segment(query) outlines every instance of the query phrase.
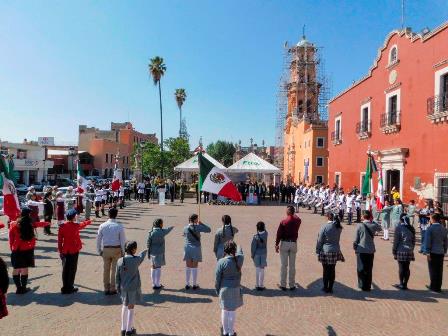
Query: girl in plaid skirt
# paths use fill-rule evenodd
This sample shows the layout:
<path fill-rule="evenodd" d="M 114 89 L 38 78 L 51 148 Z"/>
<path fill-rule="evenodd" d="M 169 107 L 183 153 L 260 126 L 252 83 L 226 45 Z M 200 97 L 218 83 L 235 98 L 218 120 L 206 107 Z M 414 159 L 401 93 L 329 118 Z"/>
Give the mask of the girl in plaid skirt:
<path fill-rule="evenodd" d="M 316 252 L 319 262 L 321 262 L 323 267 L 323 286 L 322 290 L 326 293 L 332 293 L 335 279 L 335 268 L 337 261 L 345 261 L 340 249 L 340 235 L 342 231 L 342 227 L 340 223 L 338 215 L 330 212 L 327 216 L 329 221 L 321 227 L 318 237 L 316 247 Z"/>
<path fill-rule="evenodd" d="M 400 219 L 400 223 L 395 230 L 394 234 L 393 251 L 394 259 L 397 260 L 399 268 L 399 277 L 400 283 L 393 286 L 402 290 L 406 290 L 408 289 L 407 285 L 409 280 L 410 274 L 410 262 L 415 260 L 414 256 L 415 238 L 415 231 L 414 227 L 410 223 L 409 218 L 406 213 L 403 213 Z"/>

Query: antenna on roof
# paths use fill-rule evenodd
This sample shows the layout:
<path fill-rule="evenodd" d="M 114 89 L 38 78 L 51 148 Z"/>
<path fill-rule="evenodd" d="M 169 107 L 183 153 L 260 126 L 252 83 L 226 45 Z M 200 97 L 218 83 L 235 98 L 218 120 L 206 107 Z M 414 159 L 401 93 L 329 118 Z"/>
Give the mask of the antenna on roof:
<path fill-rule="evenodd" d="M 404 29 L 405 13 L 405 0 L 401 0 L 401 27 L 402 31 Z"/>

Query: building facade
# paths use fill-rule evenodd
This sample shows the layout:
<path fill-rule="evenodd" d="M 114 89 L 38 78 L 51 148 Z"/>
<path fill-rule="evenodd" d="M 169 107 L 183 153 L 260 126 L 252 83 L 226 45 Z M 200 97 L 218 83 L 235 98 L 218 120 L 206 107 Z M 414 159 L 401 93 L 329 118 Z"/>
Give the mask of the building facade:
<path fill-rule="evenodd" d="M 39 146 L 36 141 L 28 141 L 25 139 L 22 143 L 0 142 L 0 154 L 11 155 L 13 158 L 14 166 L 14 170 L 18 172 L 18 183 L 29 185 L 42 182 L 48 180 L 48 170 L 53 168 L 53 161 L 46 156 L 46 148 Z"/>
<path fill-rule="evenodd" d="M 439 199 L 448 204 L 448 161 L 444 151 L 448 136 L 448 22 L 431 31 L 427 30 L 417 34 L 408 29 L 391 32 L 387 37 L 367 75 L 363 78 L 332 99 L 329 105 L 329 128 L 331 136 L 331 144 L 329 148 L 329 182 L 348 188 L 361 185 L 366 167 L 366 152 L 371 150 L 382 167 L 382 171 L 385 190 L 389 191 L 395 186 L 401 193 L 404 200 L 429 198 Z"/>
<path fill-rule="evenodd" d="M 93 170 L 92 174 L 101 176 L 107 178 L 112 177 L 115 164 L 115 160 L 118 156 L 118 167 L 122 170 L 123 179 L 128 179 L 132 173 L 132 168 L 135 160 L 131 156 L 134 149 L 134 145 L 146 142 L 158 143 L 158 141 L 155 134 L 144 134 L 135 130 L 130 122 L 120 123 L 113 123 L 112 121 L 110 130 L 102 130 L 84 125 L 79 125 L 79 136 L 78 151 L 87 152 L 93 156 Z"/>
<path fill-rule="evenodd" d="M 289 80 L 287 84 L 287 98 L 288 102 L 285 126 L 283 137 L 284 141 L 283 151 L 283 177 L 284 181 L 295 183 L 327 183 L 328 167 L 328 153 L 327 149 L 328 139 L 328 131 L 327 122 L 321 119 L 319 112 L 319 99 L 321 84 L 317 78 L 318 70 L 317 48 L 304 37 L 299 43 L 288 50 L 291 59 L 289 67 Z"/>

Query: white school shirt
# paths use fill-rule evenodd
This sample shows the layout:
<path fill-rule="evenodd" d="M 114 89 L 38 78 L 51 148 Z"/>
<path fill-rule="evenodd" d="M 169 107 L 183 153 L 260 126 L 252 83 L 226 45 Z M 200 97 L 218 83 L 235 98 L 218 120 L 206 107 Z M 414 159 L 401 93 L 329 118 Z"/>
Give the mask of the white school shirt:
<path fill-rule="evenodd" d="M 346 200 L 346 204 L 347 208 L 352 209 L 354 205 L 354 201 L 355 197 L 354 195 L 347 195 Z"/>
<path fill-rule="evenodd" d="M 124 187 L 120 187 L 119 192 L 119 196 L 122 197 L 124 196 Z"/>
<path fill-rule="evenodd" d="M 143 194 L 144 193 L 145 185 L 145 184 L 141 182 L 137 185 L 138 191 L 139 194 Z"/>
<path fill-rule="evenodd" d="M 102 200 L 107 201 L 107 191 L 106 189 L 102 189 Z"/>
<path fill-rule="evenodd" d="M 102 201 L 102 197 L 103 193 L 102 190 L 95 190 L 95 200 L 96 202 L 100 202 Z"/>

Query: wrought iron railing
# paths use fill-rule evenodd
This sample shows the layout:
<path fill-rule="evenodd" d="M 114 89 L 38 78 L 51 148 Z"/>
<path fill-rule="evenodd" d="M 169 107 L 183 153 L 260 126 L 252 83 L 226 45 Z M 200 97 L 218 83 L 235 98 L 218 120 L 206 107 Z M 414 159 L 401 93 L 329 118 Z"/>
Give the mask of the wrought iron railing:
<path fill-rule="evenodd" d="M 427 99 L 427 113 L 429 116 L 438 113 L 443 112 L 447 112 L 448 110 L 448 92 L 443 94 L 434 96 Z"/>
<path fill-rule="evenodd" d="M 400 125 L 400 111 L 392 111 L 387 113 L 381 114 L 380 119 L 380 126 L 381 128 L 389 126 Z"/>
<path fill-rule="evenodd" d="M 361 134 L 370 132 L 371 128 L 371 121 L 369 120 L 362 120 L 362 121 L 357 123 L 356 126 L 356 132 L 358 135 Z"/>

